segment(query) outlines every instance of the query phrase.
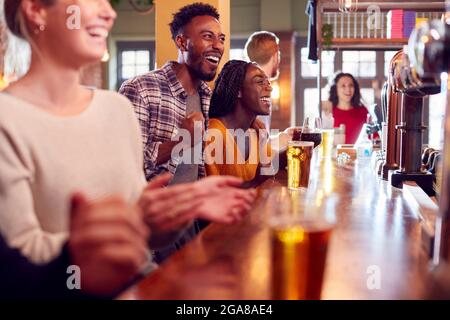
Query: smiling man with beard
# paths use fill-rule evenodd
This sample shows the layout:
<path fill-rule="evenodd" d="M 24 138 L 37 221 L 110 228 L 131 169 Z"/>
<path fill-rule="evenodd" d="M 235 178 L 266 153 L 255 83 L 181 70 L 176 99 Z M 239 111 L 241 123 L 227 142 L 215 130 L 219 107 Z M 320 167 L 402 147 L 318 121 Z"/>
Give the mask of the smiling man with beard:
<path fill-rule="evenodd" d="M 225 36 L 222 31 L 217 10 L 211 5 L 200 3 L 193 3 L 182 8 L 174 15 L 170 27 L 173 40 L 178 50 L 178 61 L 168 61 L 162 68 L 128 80 L 122 85 L 119 92 L 127 97 L 133 103 L 135 112 L 140 123 L 144 147 L 144 167 L 147 180 L 168 171 L 174 174 L 173 182 L 189 182 L 205 176 L 205 171 L 201 137 L 194 138 L 194 129 L 202 127 L 202 132 L 207 127 L 209 106 L 212 93 L 206 82 L 214 79 L 224 51 Z M 193 237 L 201 228 L 205 226 L 207 222 L 197 222 L 178 242 L 155 254 L 156 261 L 160 262 Z M 175 137 L 180 133 L 181 129 L 187 130 L 191 137 L 187 142 L 183 139 L 184 148 L 181 162 L 180 157 L 172 157 L 172 153 L 177 154 L 179 139 Z"/>
<path fill-rule="evenodd" d="M 178 160 L 171 157 L 172 149 L 179 143 L 170 139 L 176 135 L 180 128 L 188 130 L 193 137 L 194 121 L 200 121 L 205 128 L 207 121 L 211 92 L 206 82 L 214 79 L 224 50 L 225 35 L 222 33 L 217 10 L 208 4 L 195 3 L 182 8 L 176 13 L 170 25 L 172 37 L 178 50 L 178 61 L 171 61 L 165 64 L 162 68 L 128 80 L 120 87 L 120 92 L 132 101 L 141 126 L 144 145 L 144 157 L 146 178 L 150 179 L 155 176 L 166 171 L 173 173 L 177 170 Z M 188 170 L 198 170 L 198 177 L 206 176 L 203 161 L 196 166 L 191 166 Z M 199 141 L 190 140 L 192 147 Z"/>

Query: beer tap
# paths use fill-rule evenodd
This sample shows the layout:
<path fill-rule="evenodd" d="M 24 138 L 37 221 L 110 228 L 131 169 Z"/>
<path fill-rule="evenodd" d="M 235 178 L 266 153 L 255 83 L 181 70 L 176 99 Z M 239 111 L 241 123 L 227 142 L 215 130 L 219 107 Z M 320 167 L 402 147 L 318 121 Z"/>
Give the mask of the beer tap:
<path fill-rule="evenodd" d="M 427 127 L 422 124 L 422 114 L 424 103 L 424 97 L 428 95 L 435 94 L 440 92 L 440 79 L 418 71 L 411 61 L 409 55 L 415 53 L 414 49 L 408 50 L 417 42 L 416 38 L 420 36 L 418 32 L 413 32 L 410 39 L 410 46 L 404 48 L 401 60 L 396 62 L 393 70 L 394 86 L 394 91 L 398 92 L 401 102 L 401 113 L 400 122 L 396 127 L 399 133 L 400 139 L 400 158 L 399 169 L 390 175 L 390 181 L 393 186 L 401 188 L 404 181 L 415 181 L 430 197 L 435 194 L 433 187 L 435 176 L 422 168 L 421 156 L 423 132 Z"/>
<path fill-rule="evenodd" d="M 390 172 L 399 168 L 400 158 L 400 137 L 397 132 L 396 127 L 400 120 L 400 112 L 401 98 L 399 92 L 395 91 L 396 86 L 394 79 L 394 71 L 401 62 L 403 57 L 403 51 L 398 51 L 390 61 L 389 70 L 389 75 L 386 88 L 383 92 L 383 97 L 381 98 L 387 102 L 386 115 L 386 136 L 385 134 L 386 147 L 385 159 L 382 166 L 381 173 L 383 179 L 388 180 Z"/>

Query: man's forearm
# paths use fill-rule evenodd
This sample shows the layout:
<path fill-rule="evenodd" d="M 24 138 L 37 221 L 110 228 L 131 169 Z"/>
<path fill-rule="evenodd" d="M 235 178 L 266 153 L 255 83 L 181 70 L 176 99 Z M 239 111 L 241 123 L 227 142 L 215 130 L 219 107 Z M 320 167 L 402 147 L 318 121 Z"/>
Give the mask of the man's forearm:
<path fill-rule="evenodd" d="M 156 161 L 156 164 L 159 165 L 166 162 L 170 160 L 173 148 L 178 144 L 178 141 L 168 141 L 164 142 L 159 145 L 158 154 Z"/>

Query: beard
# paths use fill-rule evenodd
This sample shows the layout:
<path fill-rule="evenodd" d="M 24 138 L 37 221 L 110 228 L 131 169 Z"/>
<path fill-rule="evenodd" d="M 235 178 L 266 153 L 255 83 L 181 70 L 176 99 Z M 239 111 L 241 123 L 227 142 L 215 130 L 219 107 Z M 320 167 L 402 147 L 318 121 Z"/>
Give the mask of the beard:
<path fill-rule="evenodd" d="M 217 68 L 213 71 L 210 73 L 205 72 L 202 68 L 203 59 L 203 55 L 199 53 L 195 52 L 193 47 L 189 47 L 189 57 L 190 63 L 187 64 L 189 69 L 190 73 L 198 79 L 204 81 L 208 82 L 213 80 L 216 76 Z"/>
<path fill-rule="evenodd" d="M 208 82 L 213 80 L 214 79 L 216 75 L 216 71 L 209 73 L 204 72 L 202 69 L 200 63 L 199 65 L 193 66 L 188 66 L 189 69 L 191 73 L 192 74 L 198 79 Z"/>

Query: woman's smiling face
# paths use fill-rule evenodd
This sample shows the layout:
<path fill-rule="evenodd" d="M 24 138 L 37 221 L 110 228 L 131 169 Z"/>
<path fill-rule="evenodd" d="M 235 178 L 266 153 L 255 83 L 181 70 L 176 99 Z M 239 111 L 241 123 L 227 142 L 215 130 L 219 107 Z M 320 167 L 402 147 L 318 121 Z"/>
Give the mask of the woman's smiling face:
<path fill-rule="evenodd" d="M 247 110 L 251 110 L 256 115 L 266 115 L 270 114 L 271 102 L 271 94 L 272 88 L 269 80 L 262 69 L 256 64 L 252 64 L 248 66 L 245 78 L 243 85 L 241 89 L 241 103 Z"/>
<path fill-rule="evenodd" d="M 44 6 L 41 12 L 42 22 L 46 29 L 41 31 L 35 36 L 35 42 L 37 43 L 39 51 L 50 54 L 56 59 L 72 64 L 77 67 L 98 61 L 102 58 L 107 48 L 107 38 L 116 17 L 116 13 L 112 8 L 108 0 L 56 0 L 55 3 L 48 6 Z M 31 30 L 32 32 L 35 28 L 32 22 Z"/>
<path fill-rule="evenodd" d="M 354 83 L 352 78 L 347 76 L 342 76 L 338 81 L 336 85 L 337 93 L 339 101 L 339 103 L 347 103 L 345 104 L 351 103 L 351 101 L 353 97 L 355 92 L 355 88 Z"/>

